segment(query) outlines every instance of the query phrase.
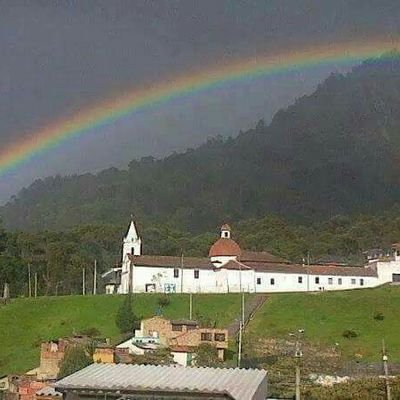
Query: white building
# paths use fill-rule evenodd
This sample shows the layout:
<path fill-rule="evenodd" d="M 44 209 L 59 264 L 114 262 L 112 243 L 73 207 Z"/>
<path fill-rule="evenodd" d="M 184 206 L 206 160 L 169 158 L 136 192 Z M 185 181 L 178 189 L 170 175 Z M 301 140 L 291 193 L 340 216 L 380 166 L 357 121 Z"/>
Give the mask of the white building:
<path fill-rule="evenodd" d="M 245 291 L 250 293 L 337 290 L 373 287 L 390 282 L 400 282 L 400 245 L 396 245 L 394 256 L 369 261 L 365 267 L 356 267 L 329 265 L 306 265 L 295 264 L 266 252 L 243 251 L 231 237 L 231 228 L 224 224 L 221 229 L 221 237 L 211 246 L 208 258 L 141 255 L 141 240 L 132 219 L 123 243 L 122 265 L 105 273 L 103 277 L 107 279 L 106 293 L 131 293 L 151 292 L 174 293 L 224 293 Z"/>

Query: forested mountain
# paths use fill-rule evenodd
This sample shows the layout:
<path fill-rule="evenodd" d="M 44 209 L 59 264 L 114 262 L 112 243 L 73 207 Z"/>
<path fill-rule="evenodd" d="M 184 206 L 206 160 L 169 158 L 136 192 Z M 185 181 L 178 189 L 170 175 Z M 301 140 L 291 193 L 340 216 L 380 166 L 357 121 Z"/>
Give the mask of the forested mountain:
<path fill-rule="evenodd" d="M 283 215 L 287 220 L 311 221 L 347 213 L 375 213 L 400 201 L 400 53 L 393 52 L 376 59 L 368 60 L 345 75 L 334 74 L 321 84 L 313 94 L 301 98 L 285 110 L 279 111 L 268 126 L 260 120 L 255 128 L 228 139 L 216 138 L 197 148 L 159 160 L 148 157 L 130 163 L 128 170 L 107 169 L 96 175 L 86 174 L 78 176 L 54 177 L 39 180 L 21 192 L 0 210 L 5 226 L 12 229 L 37 230 L 60 230 L 83 224 L 98 223 L 125 224 L 131 212 L 145 224 L 166 223 L 185 231 L 200 232 L 213 230 L 222 222 L 262 217 L 268 213 Z"/>

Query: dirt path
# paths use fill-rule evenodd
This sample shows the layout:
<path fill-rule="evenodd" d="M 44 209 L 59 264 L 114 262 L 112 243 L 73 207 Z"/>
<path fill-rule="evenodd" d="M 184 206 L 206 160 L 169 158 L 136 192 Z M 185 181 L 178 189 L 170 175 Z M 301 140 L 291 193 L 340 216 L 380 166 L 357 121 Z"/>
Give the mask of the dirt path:
<path fill-rule="evenodd" d="M 256 294 L 246 301 L 244 307 L 244 326 L 245 328 L 250 320 L 258 310 L 265 302 L 267 300 L 268 296 L 264 294 Z M 239 332 L 239 323 L 241 316 L 240 312 L 232 323 L 227 327 L 230 338 L 234 336 Z"/>

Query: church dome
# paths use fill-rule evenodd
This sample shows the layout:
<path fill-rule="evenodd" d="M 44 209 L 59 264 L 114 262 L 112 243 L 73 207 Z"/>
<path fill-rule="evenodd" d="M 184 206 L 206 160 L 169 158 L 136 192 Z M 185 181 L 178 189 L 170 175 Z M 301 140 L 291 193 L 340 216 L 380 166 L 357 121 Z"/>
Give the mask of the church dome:
<path fill-rule="evenodd" d="M 225 237 L 218 239 L 211 247 L 209 251 L 209 257 L 230 256 L 240 256 L 241 252 L 241 250 L 238 244 L 233 240 L 229 238 L 223 238 Z"/>

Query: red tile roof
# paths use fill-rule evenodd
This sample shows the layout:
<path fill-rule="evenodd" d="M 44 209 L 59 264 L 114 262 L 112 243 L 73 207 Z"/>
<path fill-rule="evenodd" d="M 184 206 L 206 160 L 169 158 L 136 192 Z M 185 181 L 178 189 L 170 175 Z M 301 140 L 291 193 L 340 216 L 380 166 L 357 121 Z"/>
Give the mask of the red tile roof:
<path fill-rule="evenodd" d="M 195 347 L 186 346 L 182 346 L 176 345 L 175 346 L 171 346 L 170 349 L 173 352 L 193 353 L 195 352 Z"/>
<path fill-rule="evenodd" d="M 243 250 L 241 253 L 239 260 L 244 263 L 253 261 L 256 262 L 270 262 L 289 263 L 289 261 L 285 259 L 278 256 L 276 256 L 266 251 L 263 251 L 259 252 L 255 251 Z"/>
<path fill-rule="evenodd" d="M 238 244 L 233 240 L 229 238 L 221 238 L 215 242 L 211 247 L 209 251 L 209 257 L 228 256 L 238 256 L 241 254 L 241 250 Z"/>
<path fill-rule="evenodd" d="M 236 260 L 231 260 L 226 263 L 222 265 L 221 265 L 220 269 L 239 270 L 249 270 L 252 268 Z"/>
<path fill-rule="evenodd" d="M 229 262 L 221 266 L 221 268 L 239 270 L 244 270 L 253 269 L 259 272 L 284 273 L 295 274 L 327 275 L 338 276 L 366 276 L 377 277 L 376 267 L 372 264 L 367 267 L 348 267 L 333 265 L 320 265 L 316 264 L 308 266 L 304 266 L 300 264 L 292 264 L 288 262 L 242 261 L 230 260 Z M 135 265 L 154 267 L 158 267 L 181 268 L 182 260 L 184 269 L 215 269 L 209 258 L 191 257 L 182 257 L 166 256 L 134 256 L 130 255 L 129 257 Z"/>
<path fill-rule="evenodd" d="M 180 267 L 191 269 L 195 268 L 202 269 L 213 269 L 214 267 L 209 258 L 193 257 L 185 257 L 149 255 L 143 255 L 139 256 L 129 255 L 130 260 L 136 265 L 154 267 L 161 267 L 182 268 Z"/>

